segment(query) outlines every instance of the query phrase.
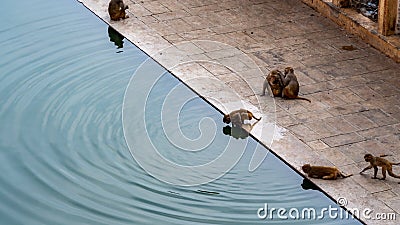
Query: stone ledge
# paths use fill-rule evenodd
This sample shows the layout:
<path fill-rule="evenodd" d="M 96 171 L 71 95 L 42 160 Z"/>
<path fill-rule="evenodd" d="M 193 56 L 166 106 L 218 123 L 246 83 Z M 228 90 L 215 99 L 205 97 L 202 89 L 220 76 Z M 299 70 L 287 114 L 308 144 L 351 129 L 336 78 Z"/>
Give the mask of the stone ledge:
<path fill-rule="evenodd" d="M 378 24 L 372 21 L 368 18 L 356 12 L 356 10 L 349 8 L 338 8 L 337 6 L 333 5 L 331 0 L 301 0 L 306 4 L 313 8 L 324 16 L 330 19 L 351 33 L 357 35 L 367 43 L 385 54 L 391 58 L 395 61 L 399 63 L 400 61 L 400 35 L 384 36 L 378 33 Z"/>

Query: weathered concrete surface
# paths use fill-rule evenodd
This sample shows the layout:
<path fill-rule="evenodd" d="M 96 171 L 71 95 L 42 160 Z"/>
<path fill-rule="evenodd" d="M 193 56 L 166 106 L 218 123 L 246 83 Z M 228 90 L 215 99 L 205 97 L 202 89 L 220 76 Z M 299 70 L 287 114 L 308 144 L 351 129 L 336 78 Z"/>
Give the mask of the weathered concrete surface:
<path fill-rule="evenodd" d="M 85 5 L 102 19 L 108 23 L 222 111 L 227 112 L 238 107 L 245 107 L 263 115 L 263 119 L 252 132 L 255 136 L 297 169 L 304 163 L 337 166 L 346 173 L 354 173 L 353 177 L 336 181 L 312 180 L 334 198 L 347 197 L 349 208 L 372 209 L 374 213 L 396 213 L 397 220 L 371 220 L 362 216 L 362 220 L 369 224 L 399 224 L 400 201 L 398 180 L 389 176 L 386 181 L 370 180 L 371 170 L 365 176 L 357 173 L 367 165 L 363 160 L 363 155 L 368 152 L 375 154 L 392 154 L 389 160 L 400 161 L 400 65 L 357 38 L 345 32 L 334 23 L 299 1 L 293 0 L 159 0 L 125 1 L 129 6 L 129 19 L 116 22 L 110 21 L 107 11 L 108 0 L 81 0 Z M 294 67 L 300 83 L 301 95 L 311 99 L 312 103 L 300 100 L 292 101 L 259 96 L 264 78 L 271 69 L 277 68 L 282 69 L 287 66 Z M 342 50 L 342 46 L 353 46 L 357 49 L 353 51 Z M 399 174 L 400 170 L 394 166 L 394 171 Z"/>
<path fill-rule="evenodd" d="M 393 35 L 385 36 L 381 34 L 394 34 L 395 20 L 393 17 L 396 17 L 397 10 L 396 5 L 398 3 L 392 0 L 388 1 L 380 1 L 380 5 L 385 8 L 378 13 L 380 13 L 379 18 L 383 17 L 382 13 L 385 12 L 386 19 L 381 19 L 376 23 L 365 17 L 352 8 L 339 8 L 335 5 L 335 1 L 329 0 L 301 0 L 306 4 L 314 8 L 323 15 L 331 19 L 349 32 L 358 36 L 364 40 L 364 41 L 395 60 L 395 61 L 400 62 L 400 35 Z M 381 23 L 380 27 L 378 23 Z"/>

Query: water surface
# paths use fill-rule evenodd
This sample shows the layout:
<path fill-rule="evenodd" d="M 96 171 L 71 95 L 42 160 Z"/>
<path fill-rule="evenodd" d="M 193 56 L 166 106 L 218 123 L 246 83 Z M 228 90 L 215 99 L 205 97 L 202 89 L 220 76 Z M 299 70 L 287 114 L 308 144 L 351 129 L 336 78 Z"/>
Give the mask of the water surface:
<path fill-rule="evenodd" d="M 189 187 L 171 185 L 154 178 L 144 171 L 133 158 L 125 142 L 122 123 L 122 105 L 126 88 L 135 70 L 149 57 L 124 39 L 123 48 L 119 48 L 110 40 L 108 26 L 76 1 L 68 0 L 31 0 L 27 1 L 4 1 L 0 10 L 0 163 L 0 223 L 9 225 L 16 224 L 258 224 L 360 224 L 354 220 L 334 220 L 327 218 L 320 220 L 259 220 L 256 211 L 266 203 L 272 207 L 297 208 L 314 207 L 319 210 L 335 203 L 318 190 L 302 190 L 303 178 L 271 154 L 255 172 L 248 172 L 248 164 L 257 143 L 249 138 L 244 156 L 231 171 L 221 178 L 204 185 Z M 177 151 L 165 137 L 160 126 L 160 110 L 166 95 L 176 86 L 182 86 L 178 80 L 166 72 L 150 96 L 146 111 L 148 132 L 164 156 L 177 162 L 192 165 L 207 162 L 220 153 L 228 141 L 241 143 L 246 140 L 234 140 L 222 133 L 221 114 L 186 88 L 180 88 L 181 96 L 194 98 L 183 107 L 180 122 L 182 131 L 190 138 L 196 138 L 199 134 L 198 125 L 202 117 L 214 121 L 216 128 L 215 139 L 207 148 L 197 153 Z"/>

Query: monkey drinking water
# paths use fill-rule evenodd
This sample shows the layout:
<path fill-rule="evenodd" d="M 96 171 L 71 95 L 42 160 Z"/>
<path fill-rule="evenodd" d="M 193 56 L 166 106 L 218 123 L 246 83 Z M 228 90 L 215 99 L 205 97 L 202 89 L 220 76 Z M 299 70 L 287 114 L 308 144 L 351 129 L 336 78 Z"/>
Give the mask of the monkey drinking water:
<path fill-rule="evenodd" d="M 373 155 L 369 154 L 365 154 L 364 158 L 366 162 L 369 162 L 370 164 L 369 166 L 363 169 L 360 173 L 361 174 L 365 171 L 370 169 L 373 168 L 374 168 L 374 177 L 373 175 L 372 179 L 377 179 L 377 177 L 378 167 L 382 167 L 382 173 L 383 177 L 378 179 L 383 180 L 387 179 L 386 178 L 386 171 L 387 171 L 389 175 L 395 178 L 400 178 L 400 176 L 393 173 L 392 170 L 392 165 L 400 165 L 400 163 L 393 163 L 381 157 L 374 157 Z M 383 155 L 381 156 L 385 156 L 387 155 Z"/>
<path fill-rule="evenodd" d="M 253 114 L 253 113 L 245 109 L 238 109 L 240 110 L 235 110 L 229 113 L 230 114 L 225 114 L 223 118 L 223 122 L 228 124 L 231 123 L 232 123 L 233 126 L 237 126 L 241 127 L 244 123 L 245 120 L 252 120 L 253 118 L 257 120 L 261 120 L 261 118 L 256 118 Z"/>
<path fill-rule="evenodd" d="M 128 9 L 128 6 L 123 3 L 123 0 L 111 0 L 109 3 L 108 10 L 111 20 L 117 21 L 121 19 L 125 19 L 130 17 L 127 15 L 126 14 L 125 10 Z"/>
<path fill-rule="evenodd" d="M 301 97 L 298 96 L 299 90 L 299 84 L 297 78 L 294 73 L 294 69 L 291 67 L 286 67 L 284 71 L 285 77 L 282 79 L 284 88 L 283 88 L 282 92 L 282 96 L 283 98 L 292 99 L 298 99 L 305 100 L 311 102 L 309 99 Z"/>
<path fill-rule="evenodd" d="M 352 176 L 352 174 L 346 175 L 345 175 L 339 171 L 336 167 L 314 166 L 309 165 L 311 164 L 306 164 L 302 166 L 303 173 L 304 171 L 309 177 L 314 178 L 318 178 L 328 180 L 335 180 L 338 178 L 346 178 Z"/>

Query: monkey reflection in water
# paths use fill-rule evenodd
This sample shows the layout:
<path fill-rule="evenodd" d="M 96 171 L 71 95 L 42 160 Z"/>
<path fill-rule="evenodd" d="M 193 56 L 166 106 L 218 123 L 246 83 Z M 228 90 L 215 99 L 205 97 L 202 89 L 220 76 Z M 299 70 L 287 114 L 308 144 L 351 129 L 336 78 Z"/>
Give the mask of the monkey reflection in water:
<path fill-rule="evenodd" d="M 118 49 L 123 48 L 123 43 L 124 36 L 120 34 L 120 33 L 110 26 L 108 28 L 108 34 L 111 42 L 113 42 L 117 48 Z M 117 52 L 118 53 L 122 52 L 122 50 Z"/>
<path fill-rule="evenodd" d="M 243 109 L 238 109 L 240 110 L 235 110 L 229 113 L 230 114 L 225 114 L 223 118 L 223 122 L 228 124 L 232 122 L 232 127 L 228 125 L 223 128 L 223 132 L 225 135 L 229 135 L 237 139 L 244 139 L 248 137 L 250 133 L 253 128 L 261 119 L 262 118 L 256 118 L 253 114 L 253 113 L 247 110 Z M 253 118 L 257 120 L 255 123 L 251 124 L 247 124 L 246 125 L 245 120 L 252 120 Z"/>
<path fill-rule="evenodd" d="M 237 139 L 245 139 L 249 136 L 252 129 L 259 121 L 259 120 L 252 124 L 243 124 L 240 126 L 235 126 L 231 127 L 230 125 L 223 127 L 223 134 L 231 136 Z"/>
<path fill-rule="evenodd" d="M 319 187 L 317 186 L 312 182 L 309 179 L 305 178 L 303 180 L 303 184 L 302 182 L 301 187 L 305 190 L 314 190 L 321 191 Z"/>

